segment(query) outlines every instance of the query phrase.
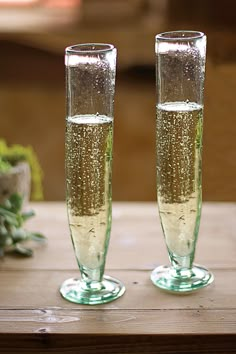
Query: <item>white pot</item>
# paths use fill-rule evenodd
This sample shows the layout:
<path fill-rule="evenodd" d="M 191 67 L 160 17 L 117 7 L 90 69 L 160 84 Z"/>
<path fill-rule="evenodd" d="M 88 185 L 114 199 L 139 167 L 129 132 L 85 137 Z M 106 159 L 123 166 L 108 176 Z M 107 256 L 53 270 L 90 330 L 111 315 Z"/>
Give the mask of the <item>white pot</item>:
<path fill-rule="evenodd" d="M 31 176 L 29 164 L 26 162 L 20 162 L 15 166 L 11 168 L 8 172 L 4 173 L 0 173 L 0 203 L 1 203 L 11 195 L 14 193 L 17 193 L 23 196 L 24 203 L 28 202 L 30 198 Z"/>

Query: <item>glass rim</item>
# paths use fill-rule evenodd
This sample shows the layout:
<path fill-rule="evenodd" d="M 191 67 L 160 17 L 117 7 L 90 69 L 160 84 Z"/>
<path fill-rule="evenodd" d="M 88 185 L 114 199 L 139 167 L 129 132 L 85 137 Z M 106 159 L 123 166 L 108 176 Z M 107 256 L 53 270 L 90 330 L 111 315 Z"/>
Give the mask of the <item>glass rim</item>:
<path fill-rule="evenodd" d="M 77 44 L 66 47 L 65 51 L 67 55 L 68 54 L 80 54 L 78 55 L 87 54 L 96 54 L 105 53 L 111 51 L 115 48 L 113 44 L 101 43 L 84 43 L 82 44 Z"/>
<path fill-rule="evenodd" d="M 156 41 L 160 40 L 165 41 L 186 41 L 199 39 L 204 37 L 205 35 L 204 33 L 200 31 L 188 30 L 177 30 L 173 31 L 169 31 L 160 33 L 155 36 Z"/>

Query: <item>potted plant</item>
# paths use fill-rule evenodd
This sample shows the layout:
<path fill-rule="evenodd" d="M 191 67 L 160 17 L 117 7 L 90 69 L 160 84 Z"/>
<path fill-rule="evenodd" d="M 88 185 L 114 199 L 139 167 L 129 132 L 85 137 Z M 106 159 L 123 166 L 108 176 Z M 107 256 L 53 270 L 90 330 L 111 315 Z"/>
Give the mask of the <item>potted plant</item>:
<path fill-rule="evenodd" d="M 27 202 L 31 196 L 31 200 L 43 200 L 43 194 L 42 179 L 43 173 L 36 154 L 31 146 L 26 147 L 18 144 L 8 146 L 4 140 L 0 139 L 0 203 L 9 198 L 12 194 L 17 193 L 23 197 L 23 201 Z"/>

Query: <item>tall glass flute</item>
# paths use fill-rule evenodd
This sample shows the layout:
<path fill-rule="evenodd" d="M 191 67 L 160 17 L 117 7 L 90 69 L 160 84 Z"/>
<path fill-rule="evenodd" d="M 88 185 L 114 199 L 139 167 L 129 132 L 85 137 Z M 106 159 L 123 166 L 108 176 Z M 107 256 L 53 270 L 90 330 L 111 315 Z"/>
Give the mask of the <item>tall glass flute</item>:
<path fill-rule="evenodd" d="M 116 62 L 117 50 L 110 44 L 82 44 L 66 48 L 65 56 L 66 74 L 67 113 L 66 122 L 66 192 L 68 219 L 71 237 L 77 261 L 81 275 L 81 279 L 68 279 L 62 285 L 60 291 L 63 297 L 72 302 L 86 304 L 99 304 L 111 301 L 121 296 L 126 289 L 119 280 L 104 275 L 104 270 L 110 235 L 112 215 L 112 159 L 113 137 L 113 115 L 115 84 Z"/>
<path fill-rule="evenodd" d="M 156 286 L 170 291 L 181 292 L 186 292 L 198 289 L 209 284 L 213 281 L 213 276 L 205 267 L 193 265 L 196 243 L 198 235 L 201 214 L 202 198 L 202 140 L 203 118 L 203 97 L 205 70 L 206 44 L 206 37 L 202 32 L 188 31 L 176 31 L 163 33 L 156 36 L 155 48 L 156 56 L 156 81 L 157 91 L 156 124 L 157 177 L 157 194 L 160 219 L 170 260 L 172 266 L 159 266 L 151 273 L 151 279 Z"/>

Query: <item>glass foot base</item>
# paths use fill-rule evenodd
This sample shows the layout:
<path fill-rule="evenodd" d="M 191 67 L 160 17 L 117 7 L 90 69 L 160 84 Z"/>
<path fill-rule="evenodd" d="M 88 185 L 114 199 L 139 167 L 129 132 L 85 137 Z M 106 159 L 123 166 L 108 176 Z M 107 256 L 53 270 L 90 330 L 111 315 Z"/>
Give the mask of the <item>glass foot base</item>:
<path fill-rule="evenodd" d="M 125 288 L 123 284 L 118 280 L 112 277 L 104 276 L 101 284 L 101 288 L 99 290 L 93 289 L 85 289 L 83 286 L 83 282 L 79 279 L 74 279 L 72 278 L 65 281 L 60 288 L 60 292 L 63 297 L 67 300 L 71 302 L 82 304 L 87 304 L 91 305 L 102 304 L 112 301 L 118 298 L 124 294 Z"/>
<path fill-rule="evenodd" d="M 198 265 L 194 265 L 190 273 L 190 276 L 177 276 L 173 274 L 173 269 L 169 266 L 160 266 L 153 270 L 151 274 L 151 279 L 154 285 L 160 288 L 171 292 L 182 293 L 188 292 L 195 291 L 204 287 L 212 283 L 214 279 L 213 274 L 203 267 Z"/>

